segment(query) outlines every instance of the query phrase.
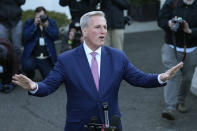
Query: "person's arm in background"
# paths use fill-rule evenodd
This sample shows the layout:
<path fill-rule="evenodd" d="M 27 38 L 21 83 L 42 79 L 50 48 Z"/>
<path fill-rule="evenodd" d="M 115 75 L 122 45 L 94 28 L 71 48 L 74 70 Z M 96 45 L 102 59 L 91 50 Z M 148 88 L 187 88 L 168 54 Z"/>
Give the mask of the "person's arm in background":
<path fill-rule="evenodd" d="M 56 21 L 50 18 L 49 17 L 48 21 L 45 21 L 49 23 L 45 24 L 44 22 L 43 27 L 44 25 L 44 31 L 45 35 L 49 36 L 47 37 L 49 38 L 53 40 L 53 41 L 58 39 L 58 28 L 56 24 Z"/>
<path fill-rule="evenodd" d="M 172 17 L 173 7 L 173 1 L 171 0 L 166 0 L 166 1 L 160 11 L 159 14 L 157 21 L 159 27 L 160 27 L 167 32 L 171 31 L 169 24 L 171 23 L 169 23 L 173 16 Z"/>
<path fill-rule="evenodd" d="M 26 21 L 24 25 L 23 34 L 23 38 L 26 42 L 27 41 L 31 39 L 36 35 L 34 34 L 38 34 L 36 33 L 40 30 L 39 29 L 34 23 L 34 19 L 30 19 Z"/>
<path fill-rule="evenodd" d="M 69 5 L 70 1 L 71 0 L 59 0 L 59 5 L 64 6 L 65 6 Z"/>
<path fill-rule="evenodd" d="M 102 0 L 88 0 L 88 3 L 89 7 L 90 7 L 95 10 L 98 3 L 102 2 Z"/>
<path fill-rule="evenodd" d="M 192 37 L 195 38 L 197 37 L 197 26 L 193 27 L 190 27 L 190 26 L 187 21 L 184 21 L 184 26 L 183 31 L 191 36 L 189 37 L 192 38 Z M 197 17 L 197 16 L 196 15 L 196 17 Z"/>
<path fill-rule="evenodd" d="M 129 8 L 130 4 L 128 0 L 110 0 L 115 4 L 121 9 L 129 9 L 130 7 Z"/>
<path fill-rule="evenodd" d="M 27 0 L 15 0 L 20 7 L 22 5 L 26 3 L 24 2 Z"/>

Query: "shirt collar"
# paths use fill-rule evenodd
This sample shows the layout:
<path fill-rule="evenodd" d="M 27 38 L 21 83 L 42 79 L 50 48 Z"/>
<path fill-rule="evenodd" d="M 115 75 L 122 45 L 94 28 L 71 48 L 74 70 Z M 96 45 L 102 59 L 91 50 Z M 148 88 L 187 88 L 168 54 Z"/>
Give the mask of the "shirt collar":
<path fill-rule="evenodd" d="M 92 52 L 94 52 L 90 49 L 85 42 L 84 40 L 83 46 L 86 54 L 87 55 L 88 55 Z M 95 51 L 93 51 L 96 52 L 100 57 L 101 55 L 101 47 L 100 47 Z"/>

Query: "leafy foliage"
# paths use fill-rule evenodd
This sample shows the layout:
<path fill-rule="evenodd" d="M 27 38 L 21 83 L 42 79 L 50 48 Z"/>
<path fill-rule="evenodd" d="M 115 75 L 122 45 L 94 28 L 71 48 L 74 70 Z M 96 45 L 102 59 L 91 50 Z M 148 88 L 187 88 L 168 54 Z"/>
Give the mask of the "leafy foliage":
<path fill-rule="evenodd" d="M 58 27 L 65 26 L 63 25 L 67 25 L 71 22 L 70 21 L 64 13 L 61 13 L 53 11 L 47 11 L 49 17 L 55 20 L 57 24 Z M 22 22 L 24 23 L 27 19 L 32 18 L 34 18 L 35 15 L 33 10 L 26 10 L 28 11 L 23 11 L 22 16 Z"/>

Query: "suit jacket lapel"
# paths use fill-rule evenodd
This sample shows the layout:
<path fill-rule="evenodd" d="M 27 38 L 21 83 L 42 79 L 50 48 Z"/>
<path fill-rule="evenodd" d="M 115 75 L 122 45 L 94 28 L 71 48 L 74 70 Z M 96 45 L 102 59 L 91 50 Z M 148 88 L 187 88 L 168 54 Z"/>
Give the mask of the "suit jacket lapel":
<path fill-rule="evenodd" d="M 103 46 L 101 52 L 101 66 L 100 73 L 99 90 L 100 95 L 103 95 L 107 90 L 109 86 L 108 87 L 109 81 L 109 80 L 111 77 L 112 65 L 110 57 L 110 55 L 106 50 L 105 46 Z"/>
<path fill-rule="evenodd" d="M 96 86 L 94 82 L 93 76 L 88 62 L 87 57 L 84 50 L 83 45 L 82 43 L 78 49 L 77 47 L 77 58 L 79 62 L 79 66 L 77 67 L 81 68 L 81 72 L 78 73 L 82 73 L 86 80 L 86 84 L 87 83 L 85 87 L 84 86 L 84 91 L 85 89 L 87 93 L 88 92 L 92 97 L 97 98 L 98 96 L 98 92 L 96 88 Z"/>

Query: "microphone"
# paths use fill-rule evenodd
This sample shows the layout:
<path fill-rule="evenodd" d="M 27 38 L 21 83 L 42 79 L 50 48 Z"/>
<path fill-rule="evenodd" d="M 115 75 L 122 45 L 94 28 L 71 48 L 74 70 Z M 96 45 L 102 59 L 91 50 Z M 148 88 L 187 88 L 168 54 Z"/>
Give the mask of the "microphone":
<path fill-rule="evenodd" d="M 91 125 L 90 123 L 90 129 L 92 129 L 92 131 L 96 131 L 97 126 L 96 128 L 97 119 L 98 120 L 96 116 L 92 116 L 90 120 Z"/>
<path fill-rule="evenodd" d="M 114 115 L 113 117 L 112 115 L 112 119 L 110 125 L 111 123 L 111 127 L 112 131 L 121 131 L 119 130 L 120 122 L 120 117 L 118 115 Z"/>
<path fill-rule="evenodd" d="M 105 122 L 104 125 L 105 123 L 105 128 L 109 128 L 110 124 L 109 126 L 109 121 L 108 110 L 109 108 L 108 103 L 103 103 L 102 106 L 104 113 Z"/>
<path fill-rule="evenodd" d="M 92 116 L 91 119 L 91 123 L 97 123 L 97 119 L 98 120 L 96 116 Z"/>
<path fill-rule="evenodd" d="M 98 122 L 97 124 L 98 120 L 96 116 L 92 116 L 90 120 L 90 123 L 89 123 L 83 126 L 85 127 L 92 131 L 97 131 L 97 130 L 102 128 L 102 124 L 98 124 Z"/>

